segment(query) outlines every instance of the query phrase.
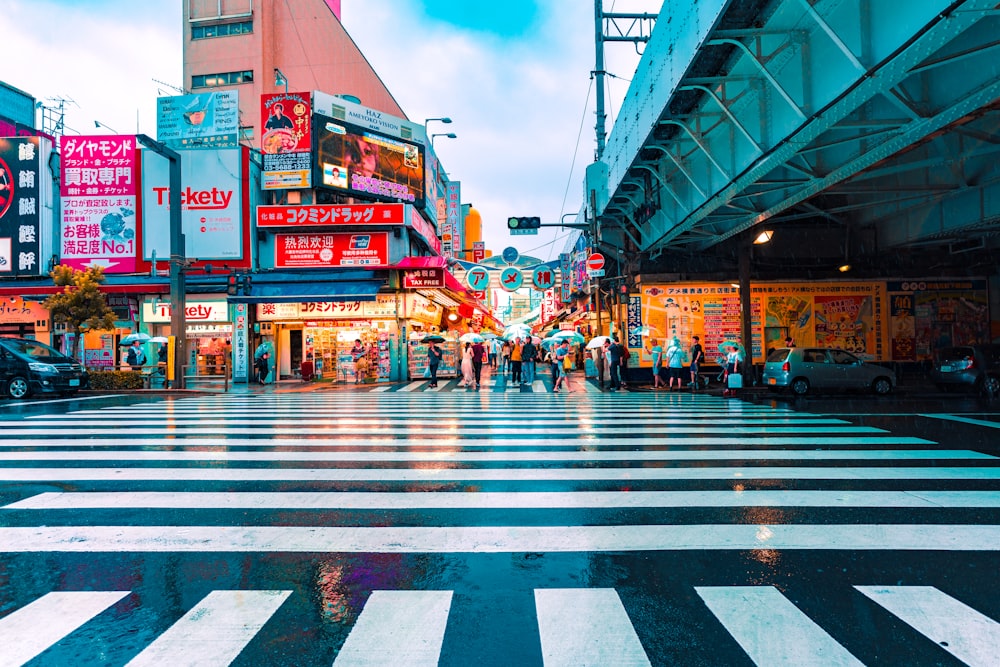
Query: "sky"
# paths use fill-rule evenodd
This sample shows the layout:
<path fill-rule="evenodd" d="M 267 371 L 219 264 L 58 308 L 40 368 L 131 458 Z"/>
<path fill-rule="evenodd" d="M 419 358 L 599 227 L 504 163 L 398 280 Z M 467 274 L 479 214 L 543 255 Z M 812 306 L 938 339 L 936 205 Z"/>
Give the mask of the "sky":
<path fill-rule="evenodd" d="M 509 236 L 505 222 L 508 216 L 540 216 L 544 224 L 555 224 L 582 207 L 584 168 L 595 158 L 595 48 L 594 4 L 588 0 L 508 0 L 502 3 L 461 0 L 342 0 L 342 23 L 411 121 L 447 116 L 454 120 L 450 126 L 432 122 L 429 132 L 454 132 L 458 138 L 437 137 L 434 147 L 450 179 L 461 181 L 463 202 L 471 204 L 482 214 L 486 246 L 498 255 L 507 245 L 544 260 L 557 259 L 569 231 L 555 228 L 542 229 L 537 236 Z M 66 127 L 84 134 L 109 132 L 94 125 L 95 120 L 117 132 L 156 135 L 156 97 L 175 94 L 182 85 L 182 0 L 5 0 L 0 25 L 9 57 L 0 78 L 50 107 L 64 106 Z M 607 132 L 611 128 L 639 58 L 635 45 L 625 43 L 605 44 Z M 659 12 L 662 2 L 655 0 L 603 0 L 604 12 Z"/>

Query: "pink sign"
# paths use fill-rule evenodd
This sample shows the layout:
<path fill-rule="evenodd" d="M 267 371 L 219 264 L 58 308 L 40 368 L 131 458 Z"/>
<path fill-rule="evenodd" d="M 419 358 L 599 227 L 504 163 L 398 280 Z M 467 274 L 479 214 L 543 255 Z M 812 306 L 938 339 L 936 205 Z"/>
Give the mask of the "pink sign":
<path fill-rule="evenodd" d="M 257 227 L 321 226 L 326 225 L 402 225 L 404 221 L 404 204 L 388 204 L 375 203 L 369 204 L 334 205 L 306 205 L 284 206 L 262 205 L 257 208 Z"/>
<path fill-rule="evenodd" d="M 60 153 L 61 175 L 60 193 L 63 197 L 80 196 L 136 195 L 135 173 L 136 169 L 136 141 L 134 136 L 122 135 L 78 136 L 63 135 L 60 139 Z"/>
<path fill-rule="evenodd" d="M 303 234 L 276 234 L 276 268 L 329 267 L 375 268 L 388 266 L 388 232 L 359 233 Z"/>

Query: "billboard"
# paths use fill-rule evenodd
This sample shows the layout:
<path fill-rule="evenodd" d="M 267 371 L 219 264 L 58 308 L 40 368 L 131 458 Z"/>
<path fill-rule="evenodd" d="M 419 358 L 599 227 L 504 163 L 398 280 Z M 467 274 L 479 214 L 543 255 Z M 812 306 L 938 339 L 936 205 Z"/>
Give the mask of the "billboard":
<path fill-rule="evenodd" d="M 185 256 L 201 260 L 242 259 L 244 234 L 242 220 L 241 148 L 181 150 L 181 182 L 182 230 L 185 236 Z M 151 261 L 154 250 L 157 260 L 166 261 L 170 255 L 169 186 L 169 161 L 151 150 L 143 150 L 142 155 L 142 189 L 143 233 L 142 258 Z"/>
<path fill-rule="evenodd" d="M 42 255 L 42 212 L 47 212 L 48 204 L 43 197 L 42 179 L 47 177 L 42 168 L 42 139 L 36 137 L 0 138 L 0 276 L 40 275 L 48 269 Z"/>
<path fill-rule="evenodd" d="M 283 93 L 261 95 L 261 149 L 263 156 L 262 186 L 263 190 L 306 188 L 312 187 L 311 148 L 312 137 L 311 118 L 312 113 L 309 93 Z"/>
<path fill-rule="evenodd" d="M 317 154 L 315 180 L 317 186 L 353 195 L 400 201 L 424 207 L 424 168 L 422 144 L 392 137 L 386 134 L 317 114 L 315 118 L 317 141 Z"/>
<path fill-rule="evenodd" d="M 324 234 L 277 234 L 275 268 L 366 268 L 387 267 L 389 263 L 388 242 L 388 232 L 376 232 L 354 233 L 345 232 Z"/>
<path fill-rule="evenodd" d="M 157 139 L 173 149 L 234 147 L 238 145 L 239 119 L 239 107 L 238 90 L 230 90 L 157 98 Z"/>
<path fill-rule="evenodd" d="M 92 136 L 64 136 L 60 140 L 60 160 L 62 207 L 62 223 L 59 255 L 62 264 L 82 269 L 92 265 L 103 266 L 106 273 L 133 273 L 136 269 L 136 141 L 134 136 L 124 135 Z"/>
<path fill-rule="evenodd" d="M 261 205 L 257 207 L 257 224 L 259 228 L 358 225 L 404 225 L 405 204 L 368 203 L 368 204 L 345 204 L 331 205 L 327 204 L 283 206 L 279 205 Z"/>

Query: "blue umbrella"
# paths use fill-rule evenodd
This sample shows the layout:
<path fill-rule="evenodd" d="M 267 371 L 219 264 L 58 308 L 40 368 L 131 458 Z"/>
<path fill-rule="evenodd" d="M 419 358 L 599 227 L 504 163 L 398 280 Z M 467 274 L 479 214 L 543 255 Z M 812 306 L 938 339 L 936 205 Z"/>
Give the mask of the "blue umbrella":
<path fill-rule="evenodd" d="M 549 337 L 549 339 L 558 341 L 567 340 L 572 344 L 583 344 L 585 340 L 584 336 L 577 332 L 573 331 L 560 331 Z"/>

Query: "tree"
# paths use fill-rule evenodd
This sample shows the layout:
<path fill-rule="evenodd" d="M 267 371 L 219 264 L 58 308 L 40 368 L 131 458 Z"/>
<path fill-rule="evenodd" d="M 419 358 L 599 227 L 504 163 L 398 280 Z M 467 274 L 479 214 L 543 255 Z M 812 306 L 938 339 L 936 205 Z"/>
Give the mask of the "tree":
<path fill-rule="evenodd" d="M 102 266 L 92 266 L 83 271 L 64 265 L 57 265 L 50 274 L 56 286 L 64 288 L 59 292 L 46 299 L 43 305 L 51 314 L 54 323 L 64 323 L 75 335 L 73 344 L 72 357 L 77 358 L 82 333 L 86 331 L 114 330 L 116 317 L 114 311 L 109 308 L 104 294 L 100 291 L 99 286 L 105 279 Z"/>

